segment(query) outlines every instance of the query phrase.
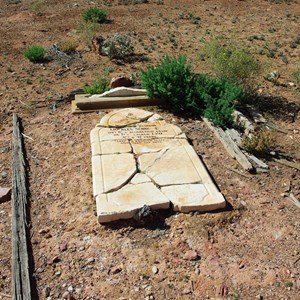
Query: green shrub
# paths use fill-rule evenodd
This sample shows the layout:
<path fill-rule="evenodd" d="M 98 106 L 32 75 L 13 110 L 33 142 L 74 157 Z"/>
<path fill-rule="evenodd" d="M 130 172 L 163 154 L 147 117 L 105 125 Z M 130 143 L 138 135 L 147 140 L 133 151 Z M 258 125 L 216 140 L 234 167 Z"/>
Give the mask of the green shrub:
<path fill-rule="evenodd" d="M 164 100 L 172 111 L 198 116 L 203 114 L 217 126 L 224 126 L 232 124 L 232 114 L 234 107 L 234 101 L 243 95 L 243 91 L 241 86 L 235 85 L 224 80 L 214 79 L 205 74 L 195 74 L 191 71 L 191 67 L 186 61 L 186 57 L 179 55 L 177 59 L 167 56 L 161 61 L 159 65 L 155 67 L 151 66 L 147 70 L 142 72 L 141 78 L 143 87 L 147 89 L 148 96 Z"/>
<path fill-rule="evenodd" d="M 231 40 L 226 44 L 221 38 L 216 38 L 207 43 L 200 55 L 206 57 L 211 66 L 212 70 L 219 79 L 224 79 L 235 84 L 242 84 L 247 93 L 252 94 L 256 88 L 257 77 L 262 74 L 262 66 L 252 55 L 248 50 L 244 48 L 241 44 Z"/>
<path fill-rule="evenodd" d="M 83 20 L 87 22 L 102 23 L 103 23 L 107 21 L 107 12 L 103 10 L 101 10 L 95 7 L 90 7 L 92 8 L 87 9 L 82 15 Z"/>
<path fill-rule="evenodd" d="M 32 47 L 27 48 L 24 53 L 24 56 L 32 62 L 42 62 L 45 58 L 45 49 L 41 46 L 30 46 Z"/>
<path fill-rule="evenodd" d="M 148 96 L 164 100 L 173 112 L 183 112 L 195 114 L 201 112 L 203 107 L 203 103 L 200 103 L 201 99 L 198 99 L 196 93 L 195 84 L 196 76 L 191 72 L 191 67 L 186 60 L 186 56 L 179 55 L 178 58 L 173 58 L 167 55 L 164 59 L 160 60 L 160 64 L 155 67 L 151 66 L 145 71 L 143 71 L 141 77 L 142 85 L 147 91 Z"/>
<path fill-rule="evenodd" d="M 102 53 L 106 55 L 111 59 L 124 59 L 134 53 L 134 49 L 131 38 L 126 34 L 116 33 L 113 36 L 109 37 L 103 42 L 102 49 Z"/>
<path fill-rule="evenodd" d="M 90 86 L 87 85 L 83 87 L 84 93 L 89 94 L 101 94 L 109 89 L 110 82 L 106 78 L 102 78 L 97 81 L 96 81 Z"/>
<path fill-rule="evenodd" d="M 206 80 L 205 84 L 200 85 L 199 89 L 204 91 L 201 94 L 204 100 L 205 105 L 204 116 L 210 120 L 216 125 L 222 127 L 231 126 L 233 122 L 233 118 L 232 114 L 234 110 L 234 100 L 240 99 L 243 95 L 243 88 L 240 86 L 224 81 L 226 80 L 212 79 L 211 78 Z"/>

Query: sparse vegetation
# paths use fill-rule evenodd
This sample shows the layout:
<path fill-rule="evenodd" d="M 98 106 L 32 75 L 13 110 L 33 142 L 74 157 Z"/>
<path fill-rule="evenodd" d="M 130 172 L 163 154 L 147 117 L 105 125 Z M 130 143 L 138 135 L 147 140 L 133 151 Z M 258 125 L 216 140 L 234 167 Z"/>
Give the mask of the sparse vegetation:
<path fill-rule="evenodd" d="M 295 69 L 292 75 L 293 75 L 293 77 L 295 81 L 299 86 L 300 84 L 300 62 Z"/>
<path fill-rule="evenodd" d="M 134 53 L 134 49 L 132 41 L 128 34 L 115 33 L 113 36 L 107 38 L 103 43 L 102 48 L 102 52 L 106 55 L 111 59 L 121 59 L 123 60 Z"/>
<path fill-rule="evenodd" d="M 97 36 L 100 28 L 100 24 L 92 22 L 88 22 L 82 21 L 79 24 L 78 29 L 80 33 L 81 37 L 81 40 L 86 43 L 89 48 L 93 47 L 92 46 L 92 42 L 93 38 Z"/>
<path fill-rule="evenodd" d="M 45 4 L 45 0 L 35 0 L 31 3 L 30 8 L 30 9 L 33 13 L 37 14 L 41 14 L 43 8 Z"/>
<path fill-rule="evenodd" d="M 89 94 L 100 94 L 108 90 L 109 89 L 109 85 L 110 83 L 108 79 L 104 78 L 100 78 L 100 79 L 96 81 L 91 85 L 87 85 L 83 87 L 84 93 Z"/>
<path fill-rule="evenodd" d="M 242 143 L 242 147 L 247 151 L 259 157 L 264 157 L 269 154 L 270 150 L 274 144 L 274 138 L 272 134 L 269 130 L 264 129 L 260 129 L 260 130 L 254 132 L 252 135 L 245 138 L 244 139 Z"/>
<path fill-rule="evenodd" d="M 45 58 L 45 51 L 44 47 L 35 45 L 26 49 L 24 53 L 24 56 L 32 62 L 42 62 Z"/>
<path fill-rule="evenodd" d="M 59 49 L 63 52 L 67 54 L 71 54 L 71 53 L 75 52 L 78 46 L 79 45 L 77 41 L 72 39 L 67 39 L 59 43 Z"/>
<path fill-rule="evenodd" d="M 92 8 L 87 9 L 82 15 L 83 20 L 87 22 L 99 23 L 103 23 L 107 21 L 107 17 L 108 15 L 106 11 L 99 9 L 95 7 L 90 7 Z"/>
<path fill-rule="evenodd" d="M 212 70 L 218 78 L 237 84 L 241 84 L 247 93 L 253 93 L 256 88 L 257 77 L 261 75 L 262 71 L 262 66 L 245 47 L 239 43 L 231 40 L 226 43 L 222 38 L 215 38 L 208 42 L 200 54 L 202 58 L 205 57 L 211 65 Z"/>

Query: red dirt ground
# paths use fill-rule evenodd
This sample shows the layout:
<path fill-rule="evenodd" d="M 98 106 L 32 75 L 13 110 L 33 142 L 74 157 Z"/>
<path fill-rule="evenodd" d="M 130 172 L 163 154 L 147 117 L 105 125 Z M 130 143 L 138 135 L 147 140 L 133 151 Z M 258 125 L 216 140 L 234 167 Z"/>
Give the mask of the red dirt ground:
<path fill-rule="evenodd" d="M 208 66 L 197 57 L 204 40 L 221 33 L 228 37 L 233 37 L 247 43 L 260 60 L 268 65 L 270 70 L 278 70 L 281 75 L 277 86 L 259 77 L 260 93 L 271 96 L 261 111 L 267 119 L 287 133 L 275 131 L 276 149 L 300 162 L 299 86 L 288 84 L 293 81 L 292 73 L 299 61 L 300 46 L 289 47 L 299 33 L 300 8 L 299 1 L 238 1 L 234 0 L 202 1 L 165 1 L 159 6 L 154 0 L 146 4 L 118 5 L 117 1 L 64 1 L 46 0 L 36 12 L 32 10 L 32 0 L 15 4 L 8 0 L 3 2 L 0 14 L 0 79 L 0 133 L 0 186 L 11 186 L 11 159 L 12 113 L 17 112 L 22 119 L 28 160 L 31 198 L 30 230 L 36 287 L 34 299 L 62 299 L 70 288 L 77 299 L 300 299 L 300 211 L 286 195 L 291 192 L 300 199 L 299 171 L 269 161 L 270 173 L 240 175 L 231 169 L 243 172 L 237 162 L 229 156 L 220 143 L 201 120 L 188 120 L 155 108 L 168 121 L 178 125 L 188 136 L 209 170 L 216 183 L 232 208 L 224 211 L 200 214 L 182 214 L 162 213 L 160 224 L 153 228 L 139 227 L 134 221 L 124 221 L 105 226 L 98 225 L 92 191 L 89 133 L 107 111 L 72 116 L 69 102 L 54 109 L 50 105 L 52 101 L 94 80 L 108 70 L 110 77 L 119 74 L 130 74 L 157 62 L 166 53 L 185 53 L 195 71 L 209 71 Z M 150 60 L 119 65 L 90 51 L 78 31 L 80 16 L 85 9 L 95 5 L 108 11 L 111 23 L 101 25 L 99 34 L 104 36 L 116 32 L 130 32 L 135 44 L 136 53 L 145 54 Z M 50 46 L 67 38 L 78 39 L 81 57 L 75 60 L 68 69 L 54 61 L 43 64 L 32 64 L 23 55 L 24 49 L 33 44 Z M 11 202 L 0 204 L 0 299 L 5 299 L 11 290 Z M 266 45 L 274 49 L 274 42 L 289 60 L 287 65 L 280 55 L 270 59 L 257 53 Z M 189 13 L 202 18 L 198 25 L 191 22 Z M 247 40 L 252 35 L 263 35 L 265 40 Z M 158 268 L 158 273 L 152 271 L 154 265 Z M 194 259 L 195 251 L 199 257 Z"/>

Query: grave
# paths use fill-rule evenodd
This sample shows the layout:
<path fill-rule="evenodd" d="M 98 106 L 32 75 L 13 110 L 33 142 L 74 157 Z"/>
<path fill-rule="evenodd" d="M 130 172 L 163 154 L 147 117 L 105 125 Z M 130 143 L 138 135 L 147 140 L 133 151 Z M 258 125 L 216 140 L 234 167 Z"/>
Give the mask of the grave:
<path fill-rule="evenodd" d="M 174 210 L 186 213 L 192 211 L 209 211 L 224 208 L 226 203 L 223 195 L 219 192 L 208 173 L 203 163 L 189 143 L 186 136 L 179 127 L 166 122 L 158 115 L 151 112 L 136 108 L 128 108 L 109 112 L 91 132 L 93 190 L 93 194 L 96 200 L 98 221 L 104 223 L 120 219 L 132 218 L 136 212 L 145 205 L 149 206 L 153 209 L 168 209 L 171 204 Z"/>

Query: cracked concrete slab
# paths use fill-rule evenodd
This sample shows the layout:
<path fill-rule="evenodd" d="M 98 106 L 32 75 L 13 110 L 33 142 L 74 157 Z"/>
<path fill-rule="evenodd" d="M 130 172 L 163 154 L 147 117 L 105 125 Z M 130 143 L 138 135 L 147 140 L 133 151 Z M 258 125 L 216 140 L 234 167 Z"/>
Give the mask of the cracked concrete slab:
<path fill-rule="evenodd" d="M 185 134 L 176 126 L 165 122 L 159 115 L 136 108 L 128 108 L 108 113 L 91 132 L 93 184 L 93 192 L 96 199 L 98 220 L 103 223 L 119 219 L 132 218 L 136 212 L 146 204 L 155 209 L 166 209 L 170 207 L 171 203 L 175 211 L 188 212 L 195 210 L 208 211 L 225 207 L 225 200 L 223 196 L 218 190 L 209 175 L 203 163 L 187 140 Z"/>

